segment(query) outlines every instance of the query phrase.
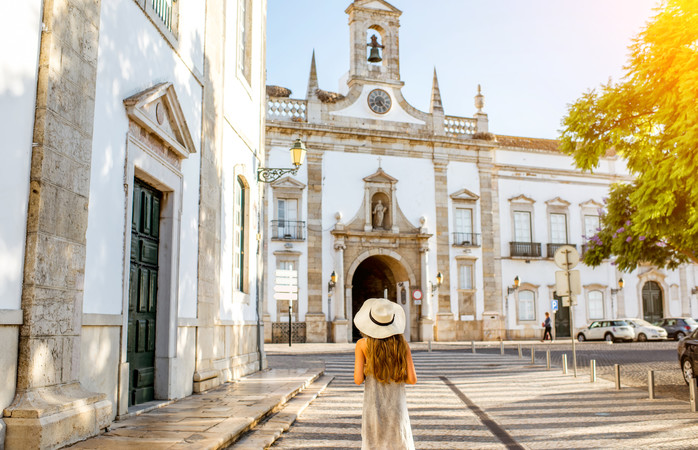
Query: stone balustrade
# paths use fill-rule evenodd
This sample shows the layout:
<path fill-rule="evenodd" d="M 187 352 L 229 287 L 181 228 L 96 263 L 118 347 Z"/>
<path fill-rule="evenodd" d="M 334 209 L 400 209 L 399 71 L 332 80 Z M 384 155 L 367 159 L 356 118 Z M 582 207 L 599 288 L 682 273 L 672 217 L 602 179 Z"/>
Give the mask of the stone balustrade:
<path fill-rule="evenodd" d="M 444 128 L 447 135 L 457 136 L 464 135 L 471 135 L 477 133 L 477 120 L 473 118 L 469 118 L 452 116 L 444 116 Z"/>
<path fill-rule="evenodd" d="M 306 122 L 307 118 L 306 114 L 307 108 L 307 101 L 287 98 L 283 97 L 268 97 L 267 106 L 267 111 L 266 116 L 267 120 L 277 120 L 299 122 Z"/>

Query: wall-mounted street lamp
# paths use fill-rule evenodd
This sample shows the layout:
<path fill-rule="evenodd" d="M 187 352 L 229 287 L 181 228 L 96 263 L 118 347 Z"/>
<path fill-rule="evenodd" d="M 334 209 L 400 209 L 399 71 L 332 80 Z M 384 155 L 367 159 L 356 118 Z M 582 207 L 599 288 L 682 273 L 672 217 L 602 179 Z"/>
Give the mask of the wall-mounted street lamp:
<path fill-rule="evenodd" d="M 691 294 L 693 295 L 698 294 L 698 286 L 696 286 L 691 289 Z"/>
<path fill-rule="evenodd" d="M 289 173 L 295 175 L 298 171 L 303 162 L 307 149 L 299 137 L 290 149 L 292 160 L 294 167 L 292 168 L 266 168 L 260 167 L 257 171 L 257 180 L 260 182 L 270 183 L 278 179 L 285 174 Z"/>
<path fill-rule="evenodd" d="M 328 294 L 330 291 L 331 293 L 334 288 L 336 284 L 337 278 L 336 272 L 333 270 L 332 274 L 331 272 L 330 280 L 328 283 Z"/>
<path fill-rule="evenodd" d="M 614 295 L 621 291 L 623 289 L 624 283 L 624 281 L 621 277 L 618 281 L 618 287 L 617 289 L 613 288 L 610 289 L 612 295 Z"/>
<path fill-rule="evenodd" d="M 512 287 L 507 287 L 507 291 L 508 295 L 510 295 L 518 290 L 520 284 L 520 280 L 517 274 L 514 279 L 514 286 Z"/>
<path fill-rule="evenodd" d="M 436 284 L 431 283 L 431 288 L 432 294 L 440 287 L 443 282 L 443 275 L 440 271 L 438 272 L 437 273 L 436 280 Z"/>

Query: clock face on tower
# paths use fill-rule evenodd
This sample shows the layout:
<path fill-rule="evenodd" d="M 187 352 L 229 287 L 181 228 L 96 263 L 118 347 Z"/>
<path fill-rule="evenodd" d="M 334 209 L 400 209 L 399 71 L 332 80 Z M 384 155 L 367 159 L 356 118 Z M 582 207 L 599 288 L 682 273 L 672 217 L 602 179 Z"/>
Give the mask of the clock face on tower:
<path fill-rule="evenodd" d="M 372 111 L 379 114 L 383 114 L 389 111 L 391 107 L 392 102 L 390 97 L 388 93 L 381 89 L 375 89 L 368 94 L 368 105 Z"/>

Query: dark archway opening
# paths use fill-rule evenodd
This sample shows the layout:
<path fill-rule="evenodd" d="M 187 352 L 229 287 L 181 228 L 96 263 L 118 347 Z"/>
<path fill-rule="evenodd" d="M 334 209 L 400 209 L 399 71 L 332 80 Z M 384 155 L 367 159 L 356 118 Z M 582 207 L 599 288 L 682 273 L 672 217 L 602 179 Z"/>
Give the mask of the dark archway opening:
<path fill-rule="evenodd" d="M 354 317 L 361 307 L 366 299 L 373 298 L 384 298 L 387 289 L 387 298 L 396 303 L 397 293 L 397 281 L 394 274 L 386 260 L 379 256 L 372 256 L 363 261 L 357 268 L 352 279 L 352 317 Z M 352 321 L 352 337 L 354 342 L 361 338 L 361 334 Z"/>

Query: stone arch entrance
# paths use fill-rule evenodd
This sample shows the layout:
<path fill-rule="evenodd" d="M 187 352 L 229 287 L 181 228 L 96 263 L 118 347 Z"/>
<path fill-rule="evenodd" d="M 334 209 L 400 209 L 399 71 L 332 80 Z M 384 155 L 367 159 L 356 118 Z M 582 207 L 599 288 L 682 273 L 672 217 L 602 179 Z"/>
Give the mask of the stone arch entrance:
<path fill-rule="evenodd" d="M 411 340 L 413 327 L 416 331 L 417 324 L 416 309 L 410 307 L 410 285 L 415 285 L 415 279 L 412 271 L 394 256 L 401 259 L 398 255 L 374 254 L 376 255 L 366 255 L 355 262 L 349 270 L 348 277 L 351 281 L 351 294 L 348 300 L 348 314 L 352 324 L 352 340 L 356 341 L 362 336 L 353 324 L 353 317 L 359 310 L 367 298 L 386 298 L 401 305 L 406 313 L 407 323 L 404 334 L 407 341 Z"/>
<path fill-rule="evenodd" d="M 663 298 L 663 293 L 659 284 L 654 281 L 647 281 L 642 288 L 642 294 L 643 316 L 644 319 L 651 323 L 655 323 L 664 317 Z"/>

